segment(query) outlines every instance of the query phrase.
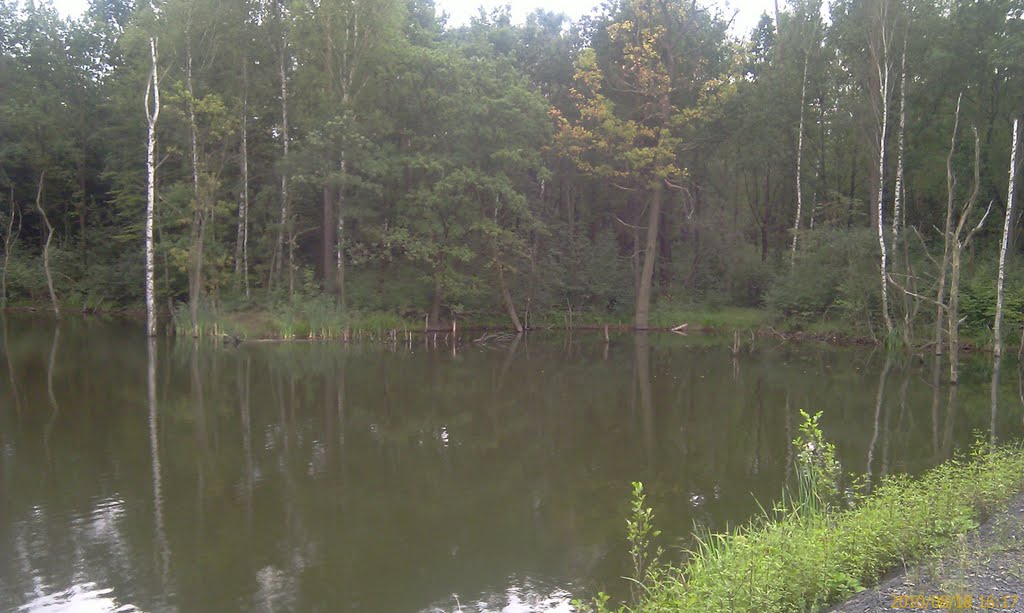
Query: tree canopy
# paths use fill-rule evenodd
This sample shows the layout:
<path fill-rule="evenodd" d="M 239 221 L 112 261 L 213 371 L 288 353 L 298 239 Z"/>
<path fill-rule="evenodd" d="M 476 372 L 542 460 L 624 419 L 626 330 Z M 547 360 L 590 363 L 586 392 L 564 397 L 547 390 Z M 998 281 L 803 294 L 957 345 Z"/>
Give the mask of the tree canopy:
<path fill-rule="evenodd" d="M 844 316 L 873 327 L 918 313 L 912 297 L 935 283 L 948 193 L 946 163 L 959 95 L 961 143 L 976 126 L 980 150 L 977 219 L 992 200 L 994 215 L 1005 209 L 1012 120 L 1021 114 L 1024 73 L 1024 5 L 1018 0 L 931 2 L 927 0 L 839 0 L 824 14 L 817 0 L 792 0 L 739 36 L 720 7 L 676 0 L 617 0 L 577 22 L 539 10 L 517 25 L 506 8 L 480 14 L 466 26 L 449 27 L 430 0 L 165 0 L 151 3 L 93 0 L 82 18 L 64 19 L 47 3 L 1 0 L 0 22 L 0 216 L 5 233 L 4 298 L 12 304 L 49 301 L 47 275 L 62 306 L 83 310 L 138 306 L 143 300 L 147 106 L 151 38 L 158 43 L 162 112 L 156 128 L 155 281 L 158 307 L 168 316 L 188 310 L 193 325 L 202 312 L 282 307 L 316 298 L 346 312 L 386 312 L 439 325 L 450 319 L 506 320 L 515 328 L 579 313 L 650 326 L 652 311 L 696 304 L 764 307 L 795 317 Z M 989 320 L 998 227 L 990 223 L 977 238 L 961 306 L 978 326 Z M 958 200 L 969 193 L 974 154 L 966 144 L 952 154 Z"/>

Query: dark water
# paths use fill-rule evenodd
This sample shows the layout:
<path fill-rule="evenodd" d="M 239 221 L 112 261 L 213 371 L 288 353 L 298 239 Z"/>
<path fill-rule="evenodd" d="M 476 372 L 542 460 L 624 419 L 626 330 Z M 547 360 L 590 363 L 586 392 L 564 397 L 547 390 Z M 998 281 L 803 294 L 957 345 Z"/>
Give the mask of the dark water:
<path fill-rule="evenodd" d="M 319 344 L 245 344 L 236 348 L 160 340 L 151 351 L 138 327 L 71 320 L 58 329 L 43 321 L 7 320 L 0 384 L 0 610 L 140 610 L 569 611 L 569 599 L 603 589 L 622 594 L 627 571 L 624 523 L 631 480 L 645 481 L 670 557 L 678 557 L 695 525 L 718 530 L 745 520 L 780 496 L 801 409 L 822 410 L 825 434 L 836 442 L 845 470 L 871 473 L 919 472 L 983 437 L 1011 438 L 1022 432 L 1022 405 L 1017 364 L 1003 364 L 994 413 L 988 360 L 968 359 L 959 390 L 932 386 L 932 364 L 870 351 L 761 341 L 735 361 L 721 339 L 622 336 L 607 346 L 596 336 L 540 336 L 501 345 L 445 347 Z"/>

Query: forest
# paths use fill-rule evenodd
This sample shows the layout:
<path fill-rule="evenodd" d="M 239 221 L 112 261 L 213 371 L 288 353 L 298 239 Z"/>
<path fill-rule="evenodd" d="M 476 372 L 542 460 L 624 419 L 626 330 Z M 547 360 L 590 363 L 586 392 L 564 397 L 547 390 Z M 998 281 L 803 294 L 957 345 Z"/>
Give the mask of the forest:
<path fill-rule="evenodd" d="M 746 307 L 800 324 L 833 321 L 885 342 L 958 346 L 961 325 L 991 340 L 1019 332 L 1024 316 L 1024 274 L 1014 198 L 1017 128 L 1024 92 L 1024 3 L 1019 0 L 835 0 L 793 0 L 762 16 L 754 31 L 736 34 L 725 8 L 680 0 L 614 0 L 576 21 L 542 10 L 515 24 L 506 7 L 454 28 L 430 0 L 160 0 L 93 0 L 82 18 L 63 19 L 50 3 L 0 2 L 0 299 L 5 307 L 46 309 L 56 314 L 141 309 L 150 294 L 151 327 L 198 335 L 226 314 L 268 314 L 284 337 L 302 320 L 311 335 L 374 317 L 441 328 L 456 320 L 523 328 L 584 322 L 628 322 L 638 330 L 656 326 L 659 314 L 689 308 Z"/>

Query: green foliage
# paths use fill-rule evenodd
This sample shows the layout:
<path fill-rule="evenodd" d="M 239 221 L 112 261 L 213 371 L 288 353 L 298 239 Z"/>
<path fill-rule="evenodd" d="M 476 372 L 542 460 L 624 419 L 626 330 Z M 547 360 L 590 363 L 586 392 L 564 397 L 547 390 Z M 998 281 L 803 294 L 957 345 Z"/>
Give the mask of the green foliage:
<path fill-rule="evenodd" d="M 403 320 L 398 314 L 385 312 L 364 312 L 343 309 L 338 306 L 334 297 L 323 294 L 314 294 L 280 304 L 270 315 L 269 322 L 270 329 L 257 330 L 257 335 L 271 335 L 287 340 L 299 338 L 324 339 L 354 338 L 359 335 L 365 335 L 376 340 L 385 339 L 393 332 L 397 334 L 410 329 L 419 330 L 423 323 Z"/>
<path fill-rule="evenodd" d="M 872 584 L 895 567 L 942 551 L 952 540 L 974 527 L 1024 488 L 1024 449 L 1018 445 L 994 449 L 979 447 L 969 461 L 952 460 L 932 470 L 916 481 L 901 475 L 887 478 L 875 492 L 852 509 L 842 510 L 828 504 L 794 509 L 774 518 L 765 517 L 729 534 L 712 534 L 701 536 L 688 562 L 683 568 L 663 567 L 646 575 L 651 578 L 631 611 L 706 610 L 797 612 L 822 608 Z M 804 500 L 835 495 L 834 479 L 838 471 L 828 443 L 822 439 L 816 416 L 805 415 L 800 435 L 794 441 L 807 493 Z"/>
<path fill-rule="evenodd" d="M 803 421 L 799 427 L 799 433 L 792 442 L 796 452 L 795 461 L 795 471 L 797 483 L 797 504 L 794 510 L 804 516 L 825 513 L 839 501 L 841 492 L 839 479 L 841 472 L 834 444 L 826 440 L 818 424 L 822 412 L 817 412 L 812 416 L 801 410 Z"/>
<path fill-rule="evenodd" d="M 791 272 L 781 275 L 766 295 L 766 306 L 776 315 L 804 319 L 816 319 L 832 313 L 846 319 L 864 322 L 872 319 L 880 304 L 880 291 L 878 285 L 876 255 L 878 249 L 877 236 L 867 229 L 826 228 L 803 233 L 803 246 Z"/>
<path fill-rule="evenodd" d="M 994 321 L 997 296 L 995 274 L 976 274 L 962 289 L 959 309 L 966 328 L 970 330 L 991 330 Z M 1020 283 L 1020 279 L 1007 278 L 1004 288 L 1004 300 L 1003 309 L 1004 325 L 1009 329 L 1018 329 L 1024 321 L 1024 287 Z"/>
<path fill-rule="evenodd" d="M 630 544 L 630 555 L 633 571 L 633 578 L 636 583 L 642 585 L 647 578 L 651 565 L 657 564 L 661 553 L 660 548 L 652 551 L 653 542 L 662 532 L 653 527 L 653 510 L 646 506 L 646 495 L 644 491 L 642 482 L 632 482 L 631 512 L 626 522 L 627 528 L 627 539 Z"/>
<path fill-rule="evenodd" d="M 47 302 L 38 262 L 46 232 L 33 205 L 42 176 L 41 205 L 53 224 L 52 262 L 59 299 L 74 309 L 138 307 L 142 300 L 142 242 L 145 183 L 143 94 L 150 67 L 149 37 L 158 38 L 163 110 L 158 123 L 157 292 L 161 309 L 188 296 L 192 261 L 202 243 L 202 298 L 224 315 L 256 308 L 274 312 L 283 336 L 334 335 L 367 312 L 419 319 L 439 304 L 439 317 L 497 322 L 506 319 L 504 286 L 520 317 L 547 324 L 628 321 L 641 292 L 664 312 L 725 307 L 763 308 L 800 326 L 836 326 L 881 338 L 877 235 L 871 227 L 877 188 L 878 75 L 864 41 L 877 41 L 881 24 L 862 2 L 834 2 L 825 20 L 818 2 L 789 3 L 776 17 L 765 16 L 746 40 L 736 40 L 717 11 L 681 1 L 620 3 L 577 22 L 540 10 L 519 25 L 501 8 L 460 27 L 447 26 L 430 2 L 305 2 L 259 5 L 170 0 L 157 13 L 147 3 L 92 10 L 80 19 L 65 20 L 45 2 L 0 8 L 0 131 L 0 220 L 16 209 L 22 223 L 9 273 L 12 304 Z M 1010 132 L 1008 122 L 1020 97 L 1021 28 L 1005 6 L 961 2 L 892 8 L 891 82 L 903 82 L 896 53 L 906 38 L 907 74 L 906 229 L 889 258 L 894 280 L 931 296 L 946 198 L 945 162 L 957 93 L 965 92 L 961 125 L 976 124 L 984 135 L 980 202 L 1004 198 Z M 993 316 L 995 235 L 991 221 L 965 265 L 961 307 L 966 328 L 983 338 Z M 640 280 L 653 194 L 662 206 L 651 292 Z M 1011 251 L 1006 320 L 1012 329 L 1024 324 L 1024 283 Z M 788 263 L 796 210 L 796 143 L 801 142 L 803 208 L 795 267 Z M 932 315 L 893 286 L 890 298 L 896 320 L 919 310 L 918 329 Z M 298 307 L 286 303 L 323 292 L 343 299 L 350 312 L 334 313 L 330 300 Z M 889 158 L 884 189 L 886 226 L 891 222 L 895 159 Z M 953 165 L 961 178 L 969 174 L 970 151 L 961 146 Z M 247 232 L 238 232 L 243 193 L 249 202 Z M 342 289 L 334 278 L 336 248 L 346 271 Z M 888 149 L 895 152 L 898 129 L 894 120 Z M 292 292 L 286 260 L 298 278 Z M 284 143 L 285 102 L 290 138 Z M 794 132 L 804 115 L 803 139 Z"/>

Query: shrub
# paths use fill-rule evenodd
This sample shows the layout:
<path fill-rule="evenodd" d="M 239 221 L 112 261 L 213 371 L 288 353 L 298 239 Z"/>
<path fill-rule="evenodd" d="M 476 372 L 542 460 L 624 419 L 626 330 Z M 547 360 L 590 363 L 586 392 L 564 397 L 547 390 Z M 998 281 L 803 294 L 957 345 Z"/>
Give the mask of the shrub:
<path fill-rule="evenodd" d="M 890 569 L 941 551 L 950 541 L 971 529 L 1024 488 L 1024 450 L 1018 445 L 989 450 L 979 443 L 969 460 L 954 459 L 930 471 L 917 481 L 904 476 L 890 477 L 857 507 L 843 511 L 829 505 L 805 506 L 799 503 L 765 516 L 730 534 L 703 535 L 684 567 L 663 566 L 646 568 L 637 602 L 620 610 L 645 611 L 759 611 L 792 612 L 813 610 L 843 599 L 875 581 Z M 834 477 L 838 471 L 828 445 L 816 427 L 816 418 L 805 414 L 805 425 L 794 443 L 798 447 L 797 460 L 803 490 L 817 492 L 813 497 L 835 495 Z M 630 523 L 630 536 L 651 532 L 650 514 L 643 514 L 643 498 L 637 505 L 637 488 L 634 484 L 633 518 L 641 517 L 645 524 Z M 608 611 L 608 597 L 602 593 L 591 605 L 598 611 Z M 642 524 L 646 530 L 633 529 Z"/>

